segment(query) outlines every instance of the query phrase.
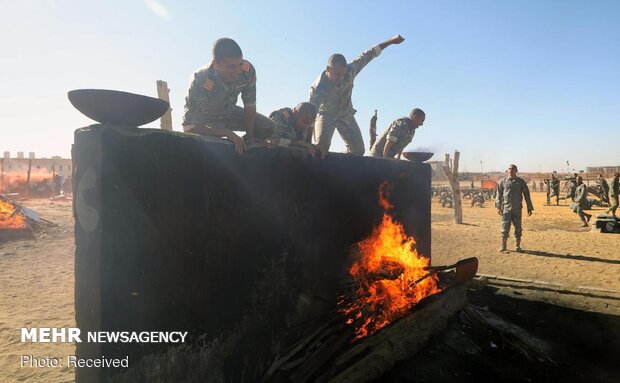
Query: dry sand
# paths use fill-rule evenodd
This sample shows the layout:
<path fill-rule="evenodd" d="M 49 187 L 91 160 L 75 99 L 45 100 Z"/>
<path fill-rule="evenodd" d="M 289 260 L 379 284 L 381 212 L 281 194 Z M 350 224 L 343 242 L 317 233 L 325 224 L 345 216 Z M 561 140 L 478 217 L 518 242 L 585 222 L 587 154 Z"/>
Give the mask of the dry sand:
<path fill-rule="evenodd" d="M 497 252 L 499 245 L 499 218 L 492 203 L 486 203 L 484 208 L 469 207 L 469 200 L 464 200 L 464 225 L 452 224 L 452 210 L 441 206 L 433 199 L 433 228 L 432 262 L 436 265 L 453 263 L 460 259 L 476 255 L 480 260 L 480 273 L 538 281 L 538 283 L 524 283 L 501 287 L 508 294 L 520 294 L 524 298 L 550 301 L 559 304 L 589 310 L 620 314 L 620 235 L 594 233 L 585 228 L 580 228 L 578 217 L 565 206 L 544 206 L 544 193 L 533 193 L 535 211 L 532 217 L 524 217 L 523 247 L 530 253 Z M 69 368 L 19 368 L 20 355 L 51 356 L 66 356 L 74 353 L 74 345 L 58 343 L 20 343 L 20 327 L 71 327 L 75 325 L 73 300 L 74 294 L 73 275 L 74 263 L 73 223 L 70 203 L 31 199 L 23 204 L 62 226 L 37 234 L 37 240 L 24 240 L 0 243 L 0 382 L 27 381 L 58 382 L 73 380 L 74 371 Z M 571 289 L 578 292 L 566 294 L 563 289 Z M 512 249 L 515 243 L 511 237 L 508 244 Z M 600 208 L 593 213 L 603 213 Z"/>
<path fill-rule="evenodd" d="M 74 327 L 74 253 L 73 222 L 70 202 L 51 202 L 47 200 L 28 200 L 24 205 L 40 213 L 42 217 L 62 226 L 36 234 L 36 240 L 23 240 L 0 243 L 0 382 L 38 381 L 43 382 L 65 382 L 74 380 L 74 370 L 67 367 L 57 368 L 20 368 L 20 355 L 50 356 L 54 357 L 72 355 L 75 351 L 74 343 L 21 343 L 20 332 L 21 327 Z"/>
<path fill-rule="evenodd" d="M 452 264 L 460 259 L 474 256 L 480 258 L 479 273 L 538 282 L 534 283 L 511 283 L 521 287 L 514 292 L 518 295 L 534 295 L 534 299 L 546 300 L 565 306 L 620 315 L 620 235 L 599 233 L 581 226 L 580 218 L 568 208 L 568 202 L 560 201 L 560 206 L 546 206 L 546 194 L 542 192 L 533 192 L 532 197 L 535 212 L 529 218 L 524 210 L 522 245 L 525 252 L 514 252 L 514 240 L 512 228 L 508 242 L 508 252 L 498 252 L 500 245 L 500 218 L 492 201 L 487 201 L 482 208 L 470 206 L 471 200 L 463 200 L 463 225 L 453 224 L 453 209 L 442 208 L 437 199 L 433 199 L 432 212 L 432 261 L 433 265 Z M 595 220 L 596 214 L 605 214 L 606 208 L 596 207 L 590 212 Z M 575 291 L 575 294 L 565 294 L 566 290 Z"/>

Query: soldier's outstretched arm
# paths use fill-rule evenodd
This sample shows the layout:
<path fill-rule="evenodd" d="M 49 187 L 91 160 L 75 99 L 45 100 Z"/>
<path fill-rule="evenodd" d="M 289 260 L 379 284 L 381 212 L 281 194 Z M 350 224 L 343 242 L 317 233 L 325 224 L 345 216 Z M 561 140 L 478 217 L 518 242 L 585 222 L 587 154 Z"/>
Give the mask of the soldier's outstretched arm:
<path fill-rule="evenodd" d="M 402 43 L 405 39 L 400 35 L 398 34 L 383 42 L 378 45 L 381 49 L 382 50 L 386 48 L 391 45 L 398 44 Z"/>
<path fill-rule="evenodd" d="M 393 44 L 399 44 L 403 42 L 404 38 L 400 35 L 396 35 L 391 38 L 369 49 L 364 52 L 352 62 L 348 65 L 350 65 L 353 77 L 355 77 L 371 60 L 380 55 L 382 50 Z"/>

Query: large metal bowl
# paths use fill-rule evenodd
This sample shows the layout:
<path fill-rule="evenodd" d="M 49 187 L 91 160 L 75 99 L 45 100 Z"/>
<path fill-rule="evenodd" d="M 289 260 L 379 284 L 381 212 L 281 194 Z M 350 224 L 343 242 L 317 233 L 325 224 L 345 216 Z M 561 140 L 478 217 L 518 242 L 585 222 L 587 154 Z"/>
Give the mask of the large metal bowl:
<path fill-rule="evenodd" d="M 427 152 L 403 152 L 402 155 L 403 156 L 409 161 L 418 163 L 426 161 L 430 159 L 434 154 L 435 153 Z"/>
<path fill-rule="evenodd" d="M 146 96 L 122 91 L 98 89 L 81 89 L 68 91 L 68 97 L 73 106 L 86 116 L 102 124 L 110 124 L 128 126 L 140 126 L 154 121 L 162 116 L 169 108 L 169 103 L 163 100 Z"/>

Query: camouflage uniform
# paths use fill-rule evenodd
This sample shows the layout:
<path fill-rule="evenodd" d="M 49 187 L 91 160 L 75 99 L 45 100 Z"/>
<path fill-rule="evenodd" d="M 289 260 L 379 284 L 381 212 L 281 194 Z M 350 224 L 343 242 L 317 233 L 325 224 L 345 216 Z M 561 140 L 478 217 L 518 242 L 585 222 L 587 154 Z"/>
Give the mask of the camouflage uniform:
<path fill-rule="evenodd" d="M 239 93 L 246 108 L 247 107 L 256 105 L 256 74 L 255 69 L 251 63 L 243 60 L 241 76 L 233 83 L 227 83 L 218 76 L 213 65 L 201 68 L 195 72 L 186 100 L 185 109 L 182 123 L 185 131 L 189 131 L 187 125 L 193 125 L 227 129 L 235 131 L 245 130 L 245 124 L 244 109 L 236 105 Z M 275 129 L 275 125 L 269 118 L 257 113 L 255 122 L 254 133 L 257 138 L 264 139 L 269 138 Z"/>
<path fill-rule="evenodd" d="M 501 210 L 502 214 L 501 225 L 501 236 L 503 241 L 508 238 L 511 222 L 514 226 L 514 235 L 518 243 L 522 235 L 522 200 L 524 196 L 526 202 L 528 211 L 533 211 L 533 207 L 530 196 L 529 190 L 525 181 L 519 177 L 512 178 L 506 177 L 499 182 L 497 189 L 497 194 L 495 203 L 497 208 Z"/>
<path fill-rule="evenodd" d="M 568 193 L 566 197 L 567 200 L 569 197 L 574 201 L 575 201 L 575 197 L 577 186 L 577 182 L 575 178 L 571 178 L 568 182 Z"/>
<path fill-rule="evenodd" d="M 614 177 L 611 182 L 610 188 L 611 194 L 611 200 L 612 204 L 610 208 L 608 209 L 607 213 L 611 212 L 615 217 L 616 208 L 617 209 L 619 205 L 620 185 L 620 180 L 618 177 Z"/>
<path fill-rule="evenodd" d="M 560 183 L 558 179 L 557 178 L 553 178 L 551 179 L 545 180 L 545 184 L 546 182 L 548 186 L 547 197 L 547 204 L 550 205 L 550 199 L 555 196 L 556 198 L 556 205 L 559 205 Z"/>
<path fill-rule="evenodd" d="M 275 122 L 276 128 L 275 132 L 269 140 L 272 143 L 283 146 L 287 146 L 296 141 L 311 143 L 312 135 L 312 130 L 310 129 L 303 131 L 298 131 L 295 127 L 295 117 L 291 108 L 282 108 L 271 113 L 269 118 Z"/>
<path fill-rule="evenodd" d="M 578 214 L 580 218 L 584 223 L 584 225 L 587 225 L 587 222 L 591 216 L 588 214 L 582 211 L 588 207 L 587 195 L 588 193 L 587 186 L 583 183 L 577 186 L 575 197 L 575 207 L 574 211 Z M 586 220 L 586 216 L 588 217 Z"/>
<path fill-rule="evenodd" d="M 605 179 L 601 177 L 598 182 L 600 186 L 601 190 L 601 200 L 604 202 L 608 203 L 610 202 L 609 197 L 609 192 L 610 190 L 609 185 Z"/>
<path fill-rule="evenodd" d="M 388 154 L 388 158 L 392 158 L 403 150 L 412 140 L 415 134 L 415 129 L 412 124 L 413 124 L 411 119 L 407 117 L 402 117 L 392 122 L 390 125 L 382 135 L 375 143 L 370 150 L 370 155 L 374 157 L 383 157 L 384 149 L 385 145 L 388 140 L 394 143 L 391 150 Z"/>
<path fill-rule="evenodd" d="M 347 64 L 347 69 L 344 79 L 338 85 L 334 84 L 329 80 L 325 71 L 315 80 L 311 87 L 309 101 L 317 107 L 318 111 L 315 123 L 315 136 L 318 142 L 319 149 L 324 153 L 328 151 L 331 144 L 333 133 L 337 129 L 345 143 L 347 153 L 358 155 L 364 155 L 364 144 L 360 129 L 354 117 L 355 111 L 352 106 L 352 92 L 354 79 L 367 64 L 381 53 L 381 49 L 378 45 L 363 53 L 351 63 Z"/>

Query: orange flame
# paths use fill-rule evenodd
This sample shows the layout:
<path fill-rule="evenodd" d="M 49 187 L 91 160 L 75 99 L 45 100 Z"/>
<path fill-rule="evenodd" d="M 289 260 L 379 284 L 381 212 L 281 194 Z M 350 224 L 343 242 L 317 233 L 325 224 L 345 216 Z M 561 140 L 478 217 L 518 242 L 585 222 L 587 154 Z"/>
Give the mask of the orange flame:
<path fill-rule="evenodd" d="M 349 273 L 355 280 L 357 288 L 353 296 L 353 302 L 345 303 L 346 299 L 341 300 L 341 311 L 348 318 L 347 323 L 355 325 L 355 339 L 362 338 L 375 332 L 408 313 L 421 299 L 440 291 L 437 285 L 437 276 L 431 276 L 417 283 L 413 283 L 427 274 L 430 260 L 417 254 L 415 239 L 406 235 L 403 226 L 386 212 L 380 225 L 374 229 L 371 235 L 357 244 L 359 259 L 349 268 Z M 379 204 L 386 210 L 394 208 L 387 199 L 389 192 L 388 186 L 385 182 L 379 189 Z"/>
<path fill-rule="evenodd" d="M 379 200 L 378 202 L 381 207 L 386 211 L 393 209 L 393 205 L 390 203 L 388 198 L 391 191 L 391 187 L 388 182 L 384 181 L 380 186 L 379 191 Z"/>
<path fill-rule="evenodd" d="M 22 229 L 28 227 L 24 216 L 16 211 L 15 207 L 11 204 L 0 199 L 0 229 Z"/>

